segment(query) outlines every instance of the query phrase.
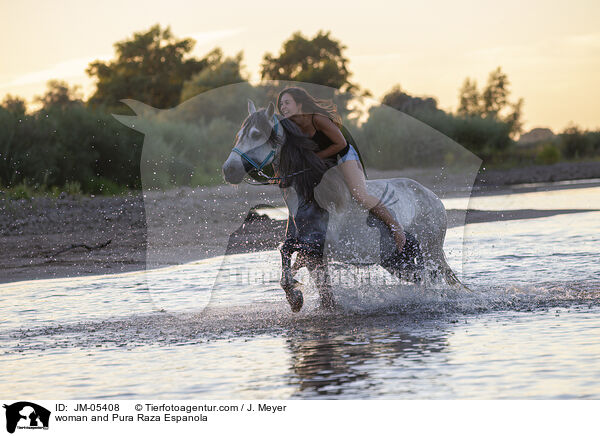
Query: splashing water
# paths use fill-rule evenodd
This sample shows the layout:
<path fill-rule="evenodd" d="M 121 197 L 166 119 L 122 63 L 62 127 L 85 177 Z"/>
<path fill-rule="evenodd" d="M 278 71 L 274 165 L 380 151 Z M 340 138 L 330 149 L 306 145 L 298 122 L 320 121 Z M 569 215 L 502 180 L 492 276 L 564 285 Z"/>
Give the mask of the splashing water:
<path fill-rule="evenodd" d="M 0 339 L 4 352 L 0 372 L 6 396 L 34 395 L 38 398 L 196 398 L 441 398 L 600 398 L 600 383 L 596 367 L 600 354 L 600 274 L 597 251 L 600 241 L 600 212 L 585 212 L 540 218 L 472 224 L 449 230 L 445 247 L 451 267 L 462 271 L 461 280 L 470 290 L 457 290 L 442 286 L 418 286 L 398 281 L 376 266 L 358 269 L 332 265 L 333 291 L 339 306 L 333 314 L 318 311 L 318 297 L 304 269 L 297 278 L 307 283 L 305 308 L 298 314 L 291 314 L 278 283 L 280 259 L 275 251 L 212 258 L 162 270 L 115 275 L 16 283 L 0 286 Z M 588 208 L 600 204 L 600 187 L 552 192 L 552 208 L 569 207 Z M 486 197 L 484 206 L 494 211 L 533 203 L 548 193 Z M 148 292 L 145 274 L 153 274 L 152 283 L 161 285 Z M 209 306 L 199 301 L 210 292 Z M 144 361 L 145 371 L 135 369 Z"/>

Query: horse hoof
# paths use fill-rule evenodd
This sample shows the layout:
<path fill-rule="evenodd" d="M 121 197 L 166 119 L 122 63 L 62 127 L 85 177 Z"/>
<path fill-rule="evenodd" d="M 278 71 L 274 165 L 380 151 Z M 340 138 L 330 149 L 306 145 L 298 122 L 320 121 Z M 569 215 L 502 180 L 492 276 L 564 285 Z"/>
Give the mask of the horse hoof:
<path fill-rule="evenodd" d="M 287 300 L 290 305 L 292 312 L 299 312 L 303 305 L 303 295 L 300 289 L 301 285 L 300 282 L 294 281 L 294 283 L 290 288 L 285 289 L 286 295 Z"/>

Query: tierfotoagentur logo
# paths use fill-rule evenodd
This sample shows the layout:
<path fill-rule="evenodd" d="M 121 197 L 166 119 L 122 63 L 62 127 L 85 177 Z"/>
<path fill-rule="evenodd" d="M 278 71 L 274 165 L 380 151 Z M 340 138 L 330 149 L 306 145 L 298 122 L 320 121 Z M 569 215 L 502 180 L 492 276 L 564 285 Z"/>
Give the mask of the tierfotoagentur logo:
<path fill-rule="evenodd" d="M 43 407 L 31 402 L 22 401 L 7 405 L 2 405 L 6 410 L 6 428 L 9 433 L 14 433 L 16 429 L 48 429 L 50 416 L 51 412 Z"/>

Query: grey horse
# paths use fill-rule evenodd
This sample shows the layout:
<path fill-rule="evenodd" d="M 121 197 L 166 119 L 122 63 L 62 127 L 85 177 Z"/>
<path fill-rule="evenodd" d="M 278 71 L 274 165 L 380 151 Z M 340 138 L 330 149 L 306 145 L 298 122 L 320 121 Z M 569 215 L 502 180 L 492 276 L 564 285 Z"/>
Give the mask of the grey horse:
<path fill-rule="evenodd" d="M 289 211 L 289 216 L 285 239 L 280 248 L 282 259 L 281 285 L 293 312 L 299 311 L 303 305 L 302 284 L 293 279 L 295 274 L 303 265 L 307 267 L 320 293 L 322 307 L 330 309 L 334 306 L 327 269 L 327 259 L 361 265 L 378 264 L 396 276 L 414 281 L 421 281 L 425 271 L 433 278 L 440 277 L 452 286 L 462 286 L 447 263 L 443 249 L 447 225 L 446 211 L 440 199 L 431 191 L 414 180 L 403 178 L 367 180 L 367 189 L 384 203 L 404 228 L 407 236 L 407 243 L 402 252 L 398 252 L 388 227 L 373 215 L 359 206 L 352 198 L 335 163 L 323 162 L 310 151 L 314 144 L 290 121 L 275 114 L 274 105 L 257 110 L 253 102 L 248 100 L 248 117 L 244 120 L 231 153 L 222 167 L 224 178 L 228 183 L 239 184 L 248 173 L 257 174 L 278 183 Z M 296 263 L 290 265 L 293 252 L 298 252 Z M 277 178 L 267 174 L 267 168 L 273 168 Z M 281 173 L 282 166 L 287 169 L 288 174 Z"/>

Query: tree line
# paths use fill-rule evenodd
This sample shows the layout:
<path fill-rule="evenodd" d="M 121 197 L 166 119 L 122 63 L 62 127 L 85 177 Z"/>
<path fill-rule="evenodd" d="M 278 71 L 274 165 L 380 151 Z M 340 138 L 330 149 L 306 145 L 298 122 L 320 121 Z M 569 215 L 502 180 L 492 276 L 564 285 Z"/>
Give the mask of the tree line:
<path fill-rule="evenodd" d="M 0 106 L 0 186 L 11 189 L 21 186 L 27 197 L 26 186 L 36 186 L 42 190 L 109 194 L 140 187 L 140 161 L 143 135 L 117 122 L 110 114 L 131 114 L 130 110 L 119 101 L 124 98 L 139 100 L 155 108 L 166 109 L 174 107 L 201 93 L 230 84 L 241 83 L 258 102 L 272 100 L 277 91 L 269 82 L 288 80 L 326 85 L 330 93 L 321 97 L 334 99 L 344 120 L 358 135 L 360 148 L 367 165 L 381 169 L 428 164 L 427 156 L 415 154 L 415 145 L 387 126 L 388 116 L 380 105 L 371 107 L 366 122 L 359 125 L 350 101 L 369 97 L 371 93 L 352 81 L 347 59 L 344 55 L 345 46 L 328 32 L 320 31 L 311 39 L 297 32 L 283 43 L 279 54 L 264 53 L 260 70 L 261 84 L 250 85 L 243 64 L 243 51 L 229 58 L 217 47 L 200 60 L 190 55 L 195 43 L 191 38 L 177 39 L 169 29 L 155 25 L 146 31 L 134 33 L 132 37 L 114 44 L 115 58 L 109 61 L 93 61 L 85 71 L 96 82 L 95 91 L 87 100 L 83 99 L 78 87 L 71 87 L 64 81 L 50 80 L 45 93 L 33 101 L 41 108 L 29 112 L 24 99 L 7 95 Z M 411 96 L 398 85 L 392 88 L 382 99 L 383 105 L 394 108 L 432 127 L 492 164 L 518 155 L 514 140 L 522 130 L 522 99 L 511 101 L 508 76 L 499 68 L 491 72 L 484 88 L 479 90 L 475 81 L 467 78 L 460 89 L 458 108 L 454 114 L 439 109 L 435 98 Z M 200 157 L 181 150 L 169 138 L 175 128 L 165 120 L 163 144 L 185 163 L 188 184 L 204 185 L 220 182 L 219 165 L 227 155 L 240 122 L 245 115 L 244 103 L 234 96 L 223 93 L 205 106 L 195 105 L 186 113 L 192 126 L 176 128 L 192 138 L 206 130 L 211 132 L 210 148 Z M 596 132 L 585 132 L 573 126 L 528 157 L 535 159 L 541 154 L 549 159 L 594 157 L 600 155 L 600 141 Z M 400 161 L 389 156 L 403 156 Z M 451 162 L 454 156 L 445 156 Z M 435 146 L 429 152 L 435 154 Z"/>

